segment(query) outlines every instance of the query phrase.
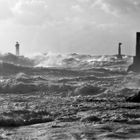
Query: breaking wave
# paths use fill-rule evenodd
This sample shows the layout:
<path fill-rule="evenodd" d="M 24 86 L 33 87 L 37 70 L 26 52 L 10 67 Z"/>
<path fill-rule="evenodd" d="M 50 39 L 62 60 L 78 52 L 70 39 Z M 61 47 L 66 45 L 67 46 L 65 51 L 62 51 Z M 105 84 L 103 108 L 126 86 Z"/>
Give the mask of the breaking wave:
<path fill-rule="evenodd" d="M 63 55 L 57 54 L 53 54 L 47 53 L 49 54 L 41 54 L 31 58 L 36 62 L 36 66 L 47 67 L 61 67 L 78 68 L 85 68 L 100 67 L 116 65 L 124 64 L 129 63 L 130 60 L 131 62 L 131 57 L 127 56 L 125 56 L 124 55 L 123 60 L 118 60 L 116 56 L 115 55 L 111 56 L 103 55 L 105 56 L 93 56 L 89 55 L 73 54 Z"/>
<path fill-rule="evenodd" d="M 30 57 L 20 56 L 18 57 L 10 53 L 6 54 L 0 54 L 0 61 L 2 62 L 9 63 L 17 65 L 33 67 L 58 67 L 75 68 L 84 68 L 101 67 L 110 66 L 121 65 L 129 63 L 130 64 L 132 60 L 132 57 L 130 56 L 123 56 L 123 60 L 118 60 L 116 56 L 117 55 L 103 55 L 97 56 L 87 55 L 75 54 L 77 53 L 71 54 L 55 54 L 51 53 L 39 54 L 31 55 Z"/>

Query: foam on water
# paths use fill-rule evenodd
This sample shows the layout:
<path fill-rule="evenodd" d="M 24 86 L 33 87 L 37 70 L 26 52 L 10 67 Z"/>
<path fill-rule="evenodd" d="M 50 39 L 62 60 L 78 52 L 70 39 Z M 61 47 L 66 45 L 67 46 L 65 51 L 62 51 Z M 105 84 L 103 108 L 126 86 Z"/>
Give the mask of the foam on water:
<path fill-rule="evenodd" d="M 57 67 L 82 68 L 83 68 L 102 67 L 116 65 L 123 65 L 132 61 L 132 57 L 128 56 L 123 56 L 123 60 L 118 60 L 116 56 L 114 55 L 111 56 L 107 55 L 100 56 L 102 55 L 96 56 L 89 55 L 73 54 L 56 54 L 52 53 L 38 54 L 31 55 L 27 57 L 22 56 L 18 57 L 12 54 L 8 53 L 9 54 L 1 54 L 0 57 L 0 61 L 8 63 L 11 63 L 17 65 L 26 66 L 43 67 Z"/>

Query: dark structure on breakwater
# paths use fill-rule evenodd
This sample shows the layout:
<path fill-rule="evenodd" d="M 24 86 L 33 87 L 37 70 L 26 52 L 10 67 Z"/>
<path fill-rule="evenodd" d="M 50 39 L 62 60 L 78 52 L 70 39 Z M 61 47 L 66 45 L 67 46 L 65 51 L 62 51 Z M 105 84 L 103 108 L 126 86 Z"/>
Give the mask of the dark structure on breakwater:
<path fill-rule="evenodd" d="M 122 59 L 121 48 L 122 43 L 119 43 L 118 49 L 118 53 L 117 57 L 118 59 Z"/>
<path fill-rule="evenodd" d="M 136 35 L 136 56 L 134 56 L 133 64 L 129 66 L 128 71 L 140 72 L 140 32 L 137 32 Z"/>
<path fill-rule="evenodd" d="M 19 49 L 20 45 L 17 41 L 15 46 L 16 48 L 16 55 L 19 56 L 20 55 L 19 52 L 20 47 Z"/>

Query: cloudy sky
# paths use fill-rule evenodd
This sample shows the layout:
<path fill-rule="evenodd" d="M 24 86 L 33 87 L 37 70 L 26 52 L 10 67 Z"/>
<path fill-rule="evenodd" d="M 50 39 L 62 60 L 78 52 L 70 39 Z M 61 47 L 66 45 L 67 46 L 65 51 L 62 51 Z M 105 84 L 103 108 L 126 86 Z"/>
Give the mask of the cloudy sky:
<path fill-rule="evenodd" d="M 21 45 L 21 53 L 25 54 L 41 52 L 67 53 L 77 52 L 77 53 L 100 54 L 115 54 L 117 50 L 118 42 L 123 42 L 123 46 L 122 51 L 127 54 L 135 54 L 135 35 L 137 31 L 140 31 L 140 0 L 0 0 L 0 52 L 4 53 L 7 52 L 15 53 L 15 48 L 14 46 L 16 41 L 19 41 Z"/>

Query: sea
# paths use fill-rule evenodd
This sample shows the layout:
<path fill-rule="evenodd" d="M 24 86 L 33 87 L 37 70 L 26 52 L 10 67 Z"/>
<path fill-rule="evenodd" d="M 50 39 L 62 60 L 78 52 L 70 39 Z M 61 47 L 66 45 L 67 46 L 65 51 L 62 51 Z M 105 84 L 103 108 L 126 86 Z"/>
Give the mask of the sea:
<path fill-rule="evenodd" d="M 116 55 L 87 55 L 74 53 L 72 54 L 54 54 L 52 53 L 36 54 L 28 56 L 16 56 L 10 53 L 6 54 L 0 54 L 0 139 L 3 140 L 140 140 L 140 103 L 128 102 L 127 98 L 136 94 L 140 91 L 140 74 L 131 71 L 127 71 L 128 67 L 133 61 L 133 56 L 123 55 L 123 59 L 118 59 Z"/>

